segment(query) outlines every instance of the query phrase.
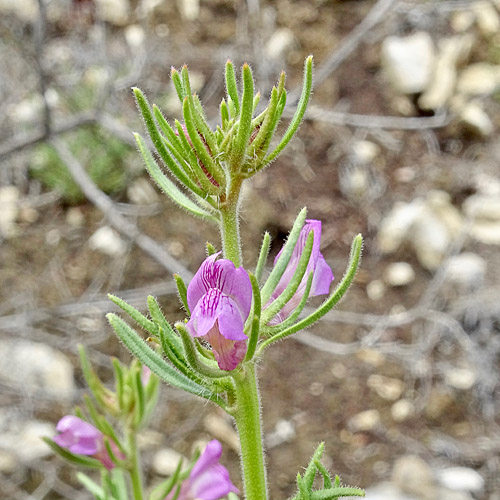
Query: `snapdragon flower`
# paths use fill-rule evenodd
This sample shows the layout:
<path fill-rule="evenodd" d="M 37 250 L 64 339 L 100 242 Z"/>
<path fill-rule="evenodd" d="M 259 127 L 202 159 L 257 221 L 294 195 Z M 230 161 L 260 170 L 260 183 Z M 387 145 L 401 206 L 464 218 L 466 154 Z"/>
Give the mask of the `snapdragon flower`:
<path fill-rule="evenodd" d="M 327 294 L 329 293 L 331 283 L 334 278 L 333 273 L 320 251 L 321 233 L 321 221 L 315 220 L 306 220 L 287 266 L 279 282 L 266 306 L 267 307 L 285 290 L 293 277 L 304 249 L 309 233 L 313 230 L 313 245 L 311 254 L 307 268 L 303 278 L 297 290 L 291 299 L 287 302 L 276 316 L 269 321 L 269 325 L 275 325 L 280 323 L 288 317 L 299 304 L 305 292 L 309 274 L 313 271 L 313 279 L 309 296 L 315 296 Z M 281 249 L 274 261 L 275 265 L 282 252 Z"/>
<path fill-rule="evenodd" d="M 223 259 L 216 260 L 221 252 L 209 256 L 202 264 L 190 283 L 187 290 L 187 297 L 188 305 L 191 311 L 191 317 L 186 326 L 193 337 L 201 337 L 205 336 L 212 347 L 214 355 L 220 369 L 228 371 L 235 369 L 245 356 L 247 347 L 246 343 L 247 335 L 243 332 L 244 324 L 249 314 L 252 300 L 252 288 L 248 274 L 242 267 L 236 268 L 231 260 Z"/>
<path fill-rule="evenodd" d="M 219 441 L 213 440 L 207 444 L 205 449 L 192 469 L 189 476 L 183 483 L 177 500 L 218 500 L 224 497 L 230 492 L 239 493 L 239 490 L 232 484 L 227 469 L 219 463 L 222 452 L 222 447 Z M 171 500 L 175 495 L 175 489 L 167 496 L 165 500 Z"/>
<path fill-rule="evenodd" d="M 116 466 L 111 459 L 105 447 L 103 433 L 91 424 L 73 415 L 66 415 L 57 423 L 56 430 L 60 433 L 52 439 L 56 444 L 64 448 L 75 454 L 91 456 L 100 461 L 109 471 Z M 115 455 L 120 459 L 126 458 L 118 449 L 115 443 L 110 440 L 110 445 Z"/>

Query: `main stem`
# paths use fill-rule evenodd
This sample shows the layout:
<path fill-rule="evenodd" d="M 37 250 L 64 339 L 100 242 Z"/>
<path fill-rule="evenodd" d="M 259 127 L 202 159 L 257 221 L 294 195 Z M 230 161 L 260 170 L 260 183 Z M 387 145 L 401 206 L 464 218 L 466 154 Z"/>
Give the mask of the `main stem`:
<path fill-rule="evenodd" d="M 267 486 L 260 409 L 260 400 L 254 362 L 250 361 L 244 365 L 243 370 L 234 377 L 236 398 L 236 409 L 234 416 L 239 436 L 241 452 L 240 458 L 243 472 L 244 487 L 246 500 L 267 500 Z"/>
<path fill-rule="evenodd" d="M 224 258 L 231 260 L 237 268 L 242 265 L 241 250 L 241 243 L 239 229 L 239 215 L 238 217 L 240 191 L 242 183 L 242 179 L 238 177 L 231 179 L 226 199 L 221 204 L 220 210 L 221 218 L 221 236 Z"/>

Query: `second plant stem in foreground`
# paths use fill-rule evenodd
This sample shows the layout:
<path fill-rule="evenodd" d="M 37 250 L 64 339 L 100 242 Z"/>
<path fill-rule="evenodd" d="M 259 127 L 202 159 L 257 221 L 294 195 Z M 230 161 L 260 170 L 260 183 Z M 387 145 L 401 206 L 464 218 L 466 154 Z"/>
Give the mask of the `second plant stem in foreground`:
<path fill-rule="evenodd" d="M 260 408 L 260 400 L 254 362 L 250 361 L 244 364 L 241 371 L 234 376 L 236 401 L 236 410 L 234 416 L 240 440 L 241 454 L 240 458 L 242 467 L 245 495 L 245 500 L 267 500 L 267 494 L 266 471 L 265 467 Z"/>

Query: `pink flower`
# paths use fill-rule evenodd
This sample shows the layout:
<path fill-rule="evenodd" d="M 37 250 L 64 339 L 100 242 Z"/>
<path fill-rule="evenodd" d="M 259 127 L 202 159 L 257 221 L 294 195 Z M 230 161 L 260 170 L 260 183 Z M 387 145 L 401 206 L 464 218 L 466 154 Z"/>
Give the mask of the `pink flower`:
<path fill-rule="evenodd" d="M 223 370 L 234 370 L 242 360 L 246 352 L 246 342 L 247 336 L 243 331 L 244 324 L 249 314 L 252 300 L 252 287 L 247 273 L 242 267 L 236 268 L 230 260 L 223 259 L 217 260 L 218 253 L 207 258 L 202 264 L 188 286 L 187 295 L 188 305 L 191 311 L 191 318 L 186 326 L 193 337 L 199 337 L 206 336 L 208 341 L 211 345 L 219 367 Z"/>
<path fill-rule="evenodd" d="M 213 440 L 207 444 L 205 449 L 192 469 L 189 476 L 182 485 L 179 496 L 177 500 L 218 500 L 225 496 L 230 492 L 239 493 L 239 490 L 232 484 L 227 469 L 219 463 L 222 452 L 222 447 L 219 441 Z M 169 494 L 165 500 L 171 500 L 174 496 L 175 490 Z"/>
<path fill-rule="evenodd" d="M 115 466 L 108 453 L 104 444 L 104 434 L 92 425 L 77 417 L 72 415 L 66 415 L 57 423 L 56 430 L 60 433 L 52 439 L 56 444 L 64 448 L 75 454 L 91 456 L 99 460 L 109 471 Z M 114 442 L 110 440 L 110 445 L 117 458 L 124 459 L 125 457 L 118 449 Z"/>
<path fill-rule="evenodd" d="M 306 271 L 302 280 L 296 292 L 289 302 L 285 304 L 281 310 L 269 323 L 271 325 L 279 324 L 287 318 L 299 304 L 304 295 L 309 274 L 313 271 L 313 279 L 309 296 L 314 296 L 328 294 L 331 283 L 334 279 L 333 272 L 326 262 L 320 251 L 321 233 L 321 221 L 315 220 L 307 220 L 301 231 L 290 260 L 283 274 L 266 307 L 270 305 L 286 288 L 290 282 L 295 272 L 304 249 L 308 235 L 312 230 L 314 234 L 312 251 Z M 276 257 L 274 262 L 275 264 L 281 254 L 282 249 Z"/>

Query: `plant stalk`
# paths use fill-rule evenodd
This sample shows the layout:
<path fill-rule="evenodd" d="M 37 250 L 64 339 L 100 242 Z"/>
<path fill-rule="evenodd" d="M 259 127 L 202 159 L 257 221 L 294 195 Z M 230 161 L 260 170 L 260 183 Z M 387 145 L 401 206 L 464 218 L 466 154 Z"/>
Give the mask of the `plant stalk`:
<path fill-rule="evenodd" d="M 223 254 L 224 258 L 231 260 L 237 268 L 242 265 L 241 250 L 241 242 L 239 228 L 239 197 L 243 179 L 237 175 L 233 175 L 230 182 L 226 199 L 221 204 L 220 209 L 221 221 L 220 225 L 221 231 L 221 237 L 223 249 Z"/>
<path fill-rule="evenodd" d="M 140 467 L 140 463 L 135 430 L 131 429 L 128 434 L 129 454 L 130 452 L 131 465 L 129 471 L 133 492 L 133 500 L 143 500 L 143 494 L 142 475 Z"/>

